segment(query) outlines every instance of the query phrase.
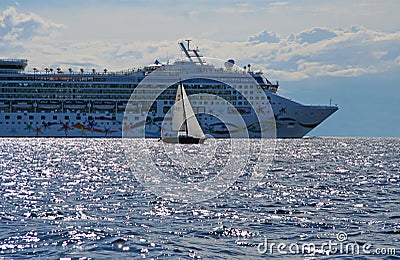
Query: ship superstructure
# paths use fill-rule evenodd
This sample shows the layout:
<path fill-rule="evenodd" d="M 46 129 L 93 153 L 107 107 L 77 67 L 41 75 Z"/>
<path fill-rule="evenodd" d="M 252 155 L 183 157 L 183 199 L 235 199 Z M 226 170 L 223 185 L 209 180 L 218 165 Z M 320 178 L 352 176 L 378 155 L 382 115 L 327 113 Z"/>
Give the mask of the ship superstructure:
<path fill-rule="evenodd" d="M 168 70 L 168 65 L 157 62 L 144 68 L 119 72 L 99 71 L 92 70 L 88 72 L 46 68 L 42 70 L 35 69 L 31 72 L 25 72 L 28 61 L 24 59 L 1 59 L 0 64 L 0 136 L 5 137 L 122 137 L 122 132 L 131 130 L 135 123 L 124 124 L 124 113 L 127 107 L 132 111 L 142 109 L 130 103 L 131 94 L 139 84 L 155 70 Z M 253 103 L 270 104 L 276 122 L 277 138 L 299 138 L 305 135 L 337 110 L 337 106 L 307 106 L 288 99 L 277 94 L 279 85 L 268 80 L 263 73 L 251 71 L 249 66 L 240 73 L 229 71 L 233 60 L 227 61 L 225 68 L 217 68 L 205 62 L 198 49 L 191 49 L 188 42 L 187 46 L 182 42 L 178 44 L 187 58 L 185 61 L 176 61 L 173 66 L 181 66 L 183 70 L 192 69 L 212 72 L 214 78 L 219 77 L 224 80 L 211 80 L 204 77 L 188 79 L 183 82 L 188 95 L 205 92 L 217 95 L 231 103 L 249 124 L 254 121 L 254 110 Z M 164 91 L 151 106 L 146 117 L 146 137 L 160 137 L 163 118 L 174 103 L 176 91 L 172 88 Z M 218 137 L 230 137 L 224 124 L 207 112 L 208 100 L 193 100 L 191 102 L 197 118 L 205 133 Z M 257 92 L 246 84 L 249 74 L 265 94 L 266 100 L 258 100 Z M 220 82 L 223 81 L 242 82 L 235 88 Z M 248 124 L 251 137 L 257 137 L 257 129 Z M 245 98 L 241 93 L 246 93 L 250 98 Z M 255 109 L 263 110 L 262 106 Z"/>

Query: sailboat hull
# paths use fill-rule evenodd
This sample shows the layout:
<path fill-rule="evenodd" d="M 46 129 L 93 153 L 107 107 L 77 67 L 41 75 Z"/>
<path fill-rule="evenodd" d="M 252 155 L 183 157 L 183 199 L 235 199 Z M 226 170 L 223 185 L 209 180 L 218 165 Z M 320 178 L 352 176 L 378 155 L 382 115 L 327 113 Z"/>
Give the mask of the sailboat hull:
<path fill-rule="evenodd" d="M 179 136 L 177 137 L 163 137 L 162 140 L 163 142 L 167 143 L 171 143 L 188 144 L 203 144 L 206 139 L 206 138 L 203 137 L 201 138 L 189 136 Z"/>

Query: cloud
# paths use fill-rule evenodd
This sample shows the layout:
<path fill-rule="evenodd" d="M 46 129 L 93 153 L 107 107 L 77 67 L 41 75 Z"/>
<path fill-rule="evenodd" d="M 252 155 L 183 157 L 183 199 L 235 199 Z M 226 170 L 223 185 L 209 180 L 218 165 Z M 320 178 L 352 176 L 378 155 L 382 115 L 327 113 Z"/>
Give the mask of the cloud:
<path fill-rule="evenodd" d="M 8 7 L 0 16 L 0 38 L 4 41 L 26 40 L 31 39 L 38 36 L 49 36 L 65 27 L 63 25 L 54 23 L 50 21 L 46 20 L 35 14 L 31 13 L 30 14 L 20 13 L 13 7 Z"/>
<path fill-rule="evenodd" d="M 263 31 L 261 32 L 256 34 L 248 38 L 248 40 L 249 42 L 257 44 L 258 43 L 276 43 L 280 42 L 281 38 L 281 36 L 274 32 L 268 31 Z"/>
<path fill-rule="evenodd" d="M 249 9 L 249 8 L 248 4 L 237 4 L 233 7 L 222 7 L 215 9 L 215 12 L 218 14 L 229 15 L 236 14 L 240 14 L 253 13 L 256 11 Z"/>
<path fill-rule="evenodd" d="M 274 2 L 269 4 L 272 6 L 283 6 L 288 5 L 288 2 Z"/>
<path fill-rule="evenodd" d="M 310 30 L 302 32 L 296 35 L 291 34 L 288 38 L 288 41 L 295 41 L 299 43 L 306 43 L 311 44 L 316 43 L 322 41 L 331 39 L 337 36 L 337 34 L 333 31 L 328 29 L 320 28 L 317 27 Z"/>
<path fill-rule="evenodd" d="M 220 58 L 224 60 L 233 58 L 239 66 L 251 64 L 253 69 L 265 71 L 271 79 L 288 80 L 299 80 L 308 78 L 325 76 L 342 77 L 358 77 L 365 74 L 388 72 L 398 73 L 400 62 L 399 50 L 400 32 L 381 32 L 358 26 L 354 26 L 346 28 L 327 28 L 317 27 L 283 36 L 276 32 L 264 30 L 240 41 L 219 41 L 199 38 L 193 39 L 192 46 L 198 46 L 204 56 Z M 11 58 L 28 58 L 30 62 L 30 68 L 61 67 L 65 70 L 69 67 L 76 70 L 83 66 L 86 71 L 95 68 L 99 70 L 106 68 L 110 71 L 126 69 L 143 66 L 151 63 L 157 59 L 163 63 L 181 56 L 176 40 L 166 41 L 129 41 L 123 40 L 69 41 L 57 39 L 51 36 L 65 27 L 44 19 L 34 14 L 19 13 L 15 8 L 7 8 L 0 17 L 0 56 Z"/>
<path fill-rule="evenodd" d="M 282 40 L 277 44 L 269 44 L 261 41 L 253 46 L 258 54 L 252 56 L 259 67 L 266 66 L 266 69 L 274 68 L 272 72 L 274 76 L 277 75 L 289 80 L 311 77 L 324 76 L 357 77 L 364 74 L 379 73 L 396 69 L 398 62 L 398 44 L 400 40 L 400 36 L 399 32 L 389 33 L 375 31 L 362 27 L 353 27 L 347 28 L 338 28 L 332 29 L 315 27 L 309 30 L 289 35 L 286 40 Z"/>
<path fill-rule="evenodd" d="M 303 73 L 304 75 L 327 76 L 355 77 L 365 74 L 372 73 L 376 72 L 375 68 L 370 66 L 365 68 L 361 67 L 354 67 L 350 65 L 344 66 L 345 67 L 335 64 L 325 64 L 321 62 L 310 62 L 303 60 L 301 60 L 296 63 L 298 63 L 298 67 L 297 71 Z"/>
<path fill-rule="evenodd" d="M 216 13 L 223 14 L 232 14 L 249 13 L 253 13 L 253 11 L 246 8 L 231 8 L 225 7 L 227 8 L 220 8 L 216 10 Z"/>

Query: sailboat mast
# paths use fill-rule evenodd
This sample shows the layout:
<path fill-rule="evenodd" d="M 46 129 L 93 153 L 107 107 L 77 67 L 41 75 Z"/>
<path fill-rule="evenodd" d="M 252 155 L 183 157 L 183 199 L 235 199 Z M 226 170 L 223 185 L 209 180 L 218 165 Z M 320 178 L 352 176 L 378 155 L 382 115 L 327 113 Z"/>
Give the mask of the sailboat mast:
<path fill-rule="evenodd" d="M 186 135 L 189 135 L 188 130 L 188 121 L 186 117 L 186 114 L 185 105 L 183 91 L 183 86 L 182 82 L 180 82 L 181 94 L 183 107 L 183 111 L 185 127 Z"/>

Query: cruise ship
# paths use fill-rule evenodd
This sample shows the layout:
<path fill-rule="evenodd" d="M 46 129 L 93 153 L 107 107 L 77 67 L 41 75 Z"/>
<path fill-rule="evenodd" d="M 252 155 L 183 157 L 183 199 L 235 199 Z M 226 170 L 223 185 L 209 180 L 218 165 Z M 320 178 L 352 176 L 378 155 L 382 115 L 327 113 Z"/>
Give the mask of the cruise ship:
<path fill-rule="evenodd" d="M 189 96 L 199 93 L 206 93 L 220 97 L 224 101 L 219 105 L 234 107 L 244 120 L 250 137 L 260 137 L 260 127 L 255 127 L 257 123 L 256 110 L 262 111 L 263 107 L 253 105 L 256 103 L 271 108 L 278 138 L 301 138 L 311 131 L 338 109 L 337 106 L 304 105 L 284 97 L 278 94 L 279 82 L 272 82 L 261 72 L 252 71 L 250 65 L 243 67 L 236 66 L 234 60 L 226 61 L 222 67 L 217 67 L 200 54 L 199 48 L 191 49 L 188 41 L 178 43 L 184 55 L 185 60 L 178 60 L 171 64 L 163 64 L 157 61 L 153 64 L 142 68 L 116 72 L 91 70 L 86 72 L 82 69 L 78 71 L 48 68 L 39 69 L 34 68 L 32 72 L 24 71 L 29 61 L 25 59 L 0 59 L 0 137 L 123 137 L 123 133 L 131 131 L 142 122 L 145 126 L 145 136 L 157 138 L 161 136 L 163 119 L 174 104 L 177 84 L 173 84 L 153 100 L 149 101 L 148 109 L 143 109 L 143 105 L 135 102 L 133 95 L 142 82 L 156 71 L 162 71 L 164 76 L 175 82 L 182 81 L 182 74 L 168 73 L 171 68 L 204 73 L 183 80 L 184 85 L 197 118 L 204 132 L 217 138 L 231 137 L 226 125 L 230 122 L 222 122 L 208 110 L 213 101 Z M 141 94 L 151 93 L 151 89 L 141 90 Z M 129 113 L 138 114 L 142 117 L 129 116 Z M 263 96 L 257 95 L 258 91 L 262 91 Z M 248 83 L 250 77 L 255 83 Z M 158 77 L 159 81 L 164 81 L 163 77 Z M 235 87 L 228 82 L 236 82 Z M 206 77 L 211 73 L 212 77 Z"/>

